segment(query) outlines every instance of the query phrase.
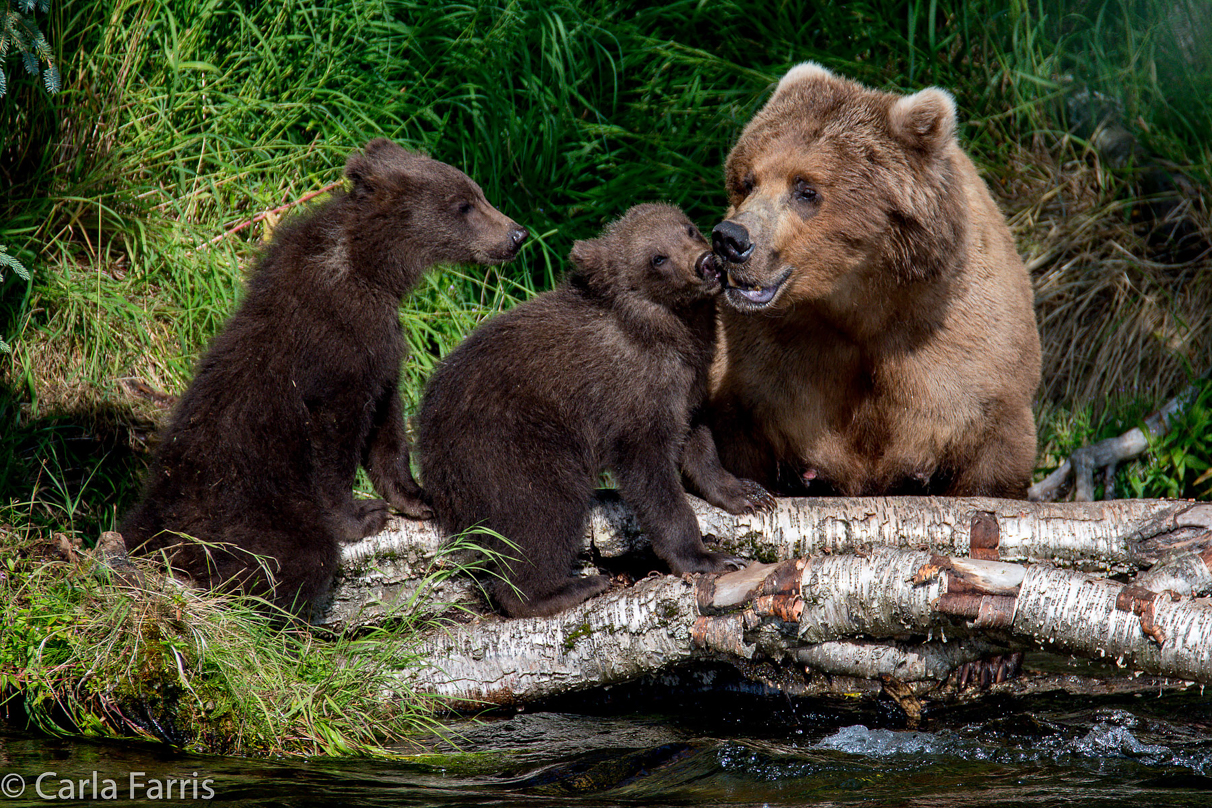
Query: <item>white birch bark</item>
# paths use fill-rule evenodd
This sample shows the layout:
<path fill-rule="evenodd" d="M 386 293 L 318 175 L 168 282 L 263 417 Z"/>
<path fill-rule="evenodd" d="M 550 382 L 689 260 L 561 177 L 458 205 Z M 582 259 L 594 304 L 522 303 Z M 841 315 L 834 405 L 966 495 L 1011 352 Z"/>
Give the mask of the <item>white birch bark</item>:
<path fill-rule="evenodd" d="M 1206 551 L 1202 554 L 1190 553 L 1178 557 L 1167 563 L 1160 563 L 1137 576 L 1133 582 L 1135 586 L 1156 592 L 1171 591 L 1190 597 L 1200 597 L 1212 594 L 1212 570 L 1208 567 L 1212 559 L 1212 554 Z"/>
<path fill-rule="evenodd" d="M 671 576 L 647 578 L 625 590 L 611 591 L 554 617 L 507 620 L 493 615 L 431 634 L 418 651 L 430 665 L 404 673 L 410 687 L 441 696 L 452 708 L 510 704 L 534 700 L 584 688 L 629 680 L 693 656 L 691 630 L 697 615 L 694 584 Z"/>
<path fill-rule="evenodd" d="M 931 604 L 945 592 L 945 579 L 941 576 L 920 585 L 913 584 L 914 575 L 931 560 L 928 553 L 877 548 L 867 558 L 850 555 L 807 558 L 800 581 L 800 593 L 804 606 L 798 621 L 798 638 L 803 643 L 818 643 L 835 639 L 860 637 L 883 638 L 904 635 L 924 635 L 937 625 L 937 615 Z"/>
<path fill-rule="evenodd" d="M 1031 638 L 1044 647 L 1089 658 L 1110 657 L 1122 666 L 1157 674 L 1207 683 L 1212 681 L 1212 607 L 1196 601 L 1157 594 L 1135 605 L 1141 612 L 1119 610 L 1116 603 L 1126 588 L 1121 584 L 1039 564 L 1028 569 L 1016 603 L 1012 629 L 1018 635 Z"/>
<path fill-rule="evenodd" d="M 973 518 L 978 514 L 992 514 L 999 534 L 996 557 L 1008 561 L 1048 559 L 1127 567 L 1136 563 L 1130 538 L 1138 526 L 1181 510 L 1181 504 L 1164 500 L 1124 500 L 1100 503 L 1040 503 L 982 498 L 895 497 L 831 498 L 780 498 L 774 511 L 737 515 L 730 514 L 693 497 L 689 498 L 703 533 L 716 535 L 727 549 L 742 556 L 768 562 L 826 553 L 852 553 L 874 545 L 922 549 L 943 555 L 968 555 L 971 547 Z M 588 536 L 602 558 L 618 557 L 645 544 L 645 539 L 626 505 L 613 497 L 595 509 Z"/>
<path fill-rule="evenodd" d="M 1047 560 L 1088 570 L 1134 573 L 1170 556 L 1175 550 L 1190 552 L 1211 544 L 1212 505 L 1156 500 L 1126 500 L 1098 503 L 1032 503 L 981 498 L 876 497 L 864 498 L 779 499 L 773 512 L 734 516 L 690 497 L 703 533 L 716 535 L 721 546 L 742 557 L 770 562 L 826 553 L 854 553 L 878 546 L 924 550 L 946 556 L 980 555 L 974 548 L 974 523 L 987 545 L 983 557 L 1011 561 Z M 333 585 L 331 603 L 320 610 L 314 621 L 333 628 L 375 622 L 416 595 L 418 582 L 440 557 L 443 538 L 431 523 L 393 517 L 386 531 L 342 548 L 342 566 Z M 628 507 L 608 492 L 592 510 L 585 538 L 585 550 L 606 559 L 618 558 L 648 545 Z M 429 596 L 441 602 L 464 606 L 483 604 L 477 586 L 467 578 L 455 577 L 445 582 Z M 1179 539 L 1187 543 L 1171 547 Z"/>
<path fill-rule="evenodd" d="M 1130 669 L 1181 680 L 1212 683 L 1212 604 L 1153 592 L 1041 563 L 1023 569 L 1017 588 L 1009 564 L 940 557 L 922 552 L 880 548 L 867 555 L 800 559 L 692 581 L 670 577 L 645 579 L 630 589 L 616 590 L 553 618 L 510 620 L 490 617 L 431 636 L 421 653 L 432 664 L 410 675 L 410 684 L 464 706 L 469 703 L 504 704 L 528 701 L 588 687 L 619 682 L 678 663 L 706 657 L 739 660 L 788 659 L 834 675 L 943 680 L 959 665 L 988 650 L 1032 645 L 1088 658 L 1110 657 Z M 926 638 L 936 639 L 912 650 L 871 640 Z M 969 637 L 984 627 L 997 630 L 986 646 Z M 996 580 L 999 593 L 982 592 L 974 582 Z M 952 632 L 952 648 L 945 648 L 946 632 Z"/>
<path fill-rule="evenodd" d="M 793 658 L 800 663 L 822 673 L 868 679 L 877 679 L 882 676 L 892 676 L 903 682 L 943 681 L 958 667 L 1002 652 L 1002 647 L 980 639 L 946 642 L 936 641 L 907 646 L 891 643 L 867 640 L 845 641 L 829 641 L 795 649 L 792 653 Z"/>

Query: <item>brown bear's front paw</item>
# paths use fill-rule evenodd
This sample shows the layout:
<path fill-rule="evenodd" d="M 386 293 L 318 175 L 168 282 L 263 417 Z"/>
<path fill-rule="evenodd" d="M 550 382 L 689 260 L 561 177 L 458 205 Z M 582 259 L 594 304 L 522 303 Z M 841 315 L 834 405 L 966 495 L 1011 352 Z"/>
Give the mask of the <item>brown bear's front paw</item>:
<path fill-rule="evenodd" d="M 336 516 L 337 521 L 338 539 L 345 543 L 355 542 L 381 531 L 385 526 L 389 516 L 388 505 L 383 499 L 353 499 L 352 507 Z"/>
<path fill-rule="evenodd" d="M 772 510 L 776 504 L 775 498 L 760 485 L 752 480 L 737 478 L 727 475 L 728 481 L 721 480 L 715 488 L 701 492 L 703 496 L 710 504 L 736 515 Z"/>
<path fill-rule="evenodd" d="M 1022 652 L 1013 652 L 1002 655 L 995 655 L 960 665 L 952 674 L 959 689 L 963 690 L 969 686 L 981 689 L 986 689 L 995 684 L 1017 677 L 1021 670 L 1023 658 Z"/>

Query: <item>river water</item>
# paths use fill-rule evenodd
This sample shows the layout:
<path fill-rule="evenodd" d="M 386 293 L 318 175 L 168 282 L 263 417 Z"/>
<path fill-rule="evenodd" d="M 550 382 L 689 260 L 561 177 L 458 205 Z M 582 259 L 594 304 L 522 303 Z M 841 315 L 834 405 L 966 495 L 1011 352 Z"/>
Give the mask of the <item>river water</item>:
<path fill-rule="evenodd" d="M 154 745 L 100 743 L 0 730 L 0 808 L 86 800 L 96 803 L 252 806 L 608 806 L 814 805 L 941 806 L 1212 806 L 1212 697 L 1195 688 L 1175 693 L 1111 697 L 1038 696 L 1028 699 L 987 701 L 972 707 L 934 711 L 918 730 L 896 729 L 896 716 L 883 709 L 728 691 L 705 695 L 652 688 L 619 688 L 549 708 L 452 722 L 446 740 L 427 738 L 424 745 L 437 754 L 457 747 L 461 752 L 390 760 L 277 760 L 222 758 L 176 753 Z"/>

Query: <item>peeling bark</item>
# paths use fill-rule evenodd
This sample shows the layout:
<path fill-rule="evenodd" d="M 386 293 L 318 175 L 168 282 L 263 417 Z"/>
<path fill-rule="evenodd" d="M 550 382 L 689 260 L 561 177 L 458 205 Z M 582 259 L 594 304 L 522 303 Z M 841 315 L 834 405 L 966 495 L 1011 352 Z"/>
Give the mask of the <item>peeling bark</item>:
<path fill-rule="evenodd" d="M 515 704 L 600 685 L 626 681 L 692 657 L 691 628 L 696 617 L 695 588 L 691 583 L 671 576 L 644 579 L 628 589 L 609 592 L 551 618 L 504 619 L 493 614 L 430 636 L 419 651 L 431 666 L 406 673 L 410 687 L 431 692 L 447 699 L 452 708 Z"/>
<path fill-rule="evenodd" d="M 867 680 L 857 692 L 881 692 L 913 710 L 919 698 L 957 698 L 970 681 L 995 683 L 1016 663 L 1018 650 L 1040 647 L 1064 654 L 1115 659 L 1127 668 L 1177 680 L 1212 682 L 1212 604 L 1191 597 L 1212 592 L 1212 505 L 1161 501 L 1043 504 L 980 499 L 872 498 L 868 499 L 781 499 L 774 513 L 733 516 L 694 502 L 702 528 L 732 552 L 767 560 L 728 575 L 690 579 L 654 576 L 612 591 L 555 617 L 513 620 L 487 615 L 429 636 L 421 653 L 432 665 L 406 674 L 411 687 L 446 697 L 452 707 L 514 704 L 632 679 L 679 664 L 723 659 L 743 670 L 776 664 L 789 691 L 830 692 Z M 442 537 L 428 524 L 396 519 L 386 533 L 343 548 L 344 566 L 323 622 L 335 625 L 381 620 L 394 604 L 416 595 L 418 578 L 441 559 Z M 626 506 L 608 495 L 593 511 L 586 537 L 587 550 L 607 563 L 645 545 Z M 439 602 L 484 605 L 472 581 L 452 576 L 430 597 Z M 1088 574 L 1092 571 L 1137 574 L 1129 586 Z"/>
<path fill-rule="evenodd" d="M 722 547 L 742 557 L 771 562 L 826 553 L 855 553 L 877 545 L 919 549 L 945 556 L 965 556 L 1013 562 L 1041 560 L 1092 571 L 1133 574 L 1179 554 L 1212 548 L 1212 504 L 1151 500 L 1127 500 L 1099 503 L 1037 503 L 979 498 L 880 497 L 866 498 L 779 499 L 773 512 L 733 516 L 691 496 L 702 532 L 714 535 Z M 379 621 L 415 595 L 419 581 L 441 555 L 443 537 L 432 523 L 393 517 L 386 531 L 342 548 L 342 562 L 329 601 L 314 618 L 317 623 L 335 628 Z M 604 492 L 592 510 L 585 538 L 585 554 L 608 561 L 647 549 L 648 544 L 628 507 L 611 492 Z M 480 608 L 485 600 L 473 580 L 454 576 L 427 596 L 441 603 Z"/>
<path fill-rule="evenodd" d="M 1121 665 L 1155 675 L 1203 683 L 1212 682 L 1212 605 L 1168 592 L 1161 594 L 1040 563 L 1023 569 L 1012 595 L 981 592 L 972 579 L 992 576 L 1004 593 L 1014 576 L 1004 563 L 946 558 L 919 552 L 879 547 L 866 556 L 829 556 L 790 560 L 713 578 L 647 578 L 632 588 L 612 592 L 553 618 L 522 620 L 484 618 L 433 637 L 422 651 L 434 664 L 411 675 L 410 686 L 445 696 L 455 706 L 513 704 L 597 685 L 615 683 L 692 659 L 788 660 L 823 674 L 868 678 L 893 677 L 897 682 L 944 681 L 963 665 L 1030 646 L 1091 658 L 1112 657 Z M 956 607 L 949 594 L 978 599 L 975 614 Z M 910 647 L 878 641 L 938 637 Z M 982 622 L 986 602 L 1000 618 Z M 972 637 L 986 628 L 996 630 L 990 638 Z"/>

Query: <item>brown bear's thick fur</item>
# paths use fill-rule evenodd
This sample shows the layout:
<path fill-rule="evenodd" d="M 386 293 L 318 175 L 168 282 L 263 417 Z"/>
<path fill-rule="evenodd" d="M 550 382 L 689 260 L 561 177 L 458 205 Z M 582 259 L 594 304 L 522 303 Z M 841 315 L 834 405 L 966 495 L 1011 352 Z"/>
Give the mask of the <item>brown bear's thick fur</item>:
<path fill-rule="evenodd" d="M 711 420 L 723 463 L 730 471 L 786 493 L 986 495 L 1023 498 L 1031 477 L 1036 446 L 1031 401 L 1040 379 L 1040 352 L 1030 282 L 1002 215 L 955 136 L 956 112 L 950 94 L 932 87 L 907 97 L 874 91 L 808 62 L 792 69 L 744 130 L 726 162 L 729 215 L 712 233 L 729 278 L 721 313 L 721 341 L 712 371 Z"/>
<path fill-rule="evenodd" d="M 715 261 L 705 240 L 681 211 L 663 204 L 633 207 L 597 239 L 575 243 L 571 256 L 575 268 L 564 284 L 484 323 L 442 362 L 427 386 L 420 409 L 418 443 L 422 480 L 443 529 L 453 534 L 475 527 L 492 529 L 515 545 L 480 539 L 506 559 L 503 571 L 511 582 L 493 585 L 494 600 L 510 616 L 550 615 L 588 599 L 608 587 L 605 576 L 572 577 L 572 565 L 580 548 L 594 487 L 601 469 L 612 470 L 623 498 L 633 507 L 656 552 L 675 573 L 721 571 L 739 562 L 729 556 L 707 551 L 679 478 L 679 465 L 691 486 L 716 505 L 738 512 L 773 504 L 768 495 L 752 482 L 739 480 L 721 469 L 710 432 L 692 419 L 705 398 L 707 373 L 715 342 L 714 304 L 720 287 Z"/>
<path fill-rule="evenodd" d="M 142 498 L 119 526 L 128 548 L 145 552 L 167 549 L 174 567 L 202 586 L 234 585 L 271 598 L 281 607 L 301 612 L 325 590 L 339 558 L 338 541 L 357 539 L 383 528 L 389 505 L 417 518 L 431 515 L 412 476 L 397 387 L 404 347 L 397 307 L 425 269 L 438 262 L 500 263 L 514 257 L 527 232 L 489 204 L 478 186 L 458 170 L 378 138 L 350 157 L 345 168 L 353 188 L 279 231 L 248 283 L 246 298 L 203 357 L 154 455 Z M 354 500 L 351 489 L 359 462 L 384 500 Z M 265 556 L 273 588 L 253 556 Z"/>

